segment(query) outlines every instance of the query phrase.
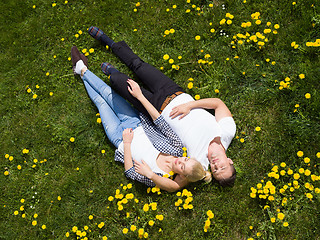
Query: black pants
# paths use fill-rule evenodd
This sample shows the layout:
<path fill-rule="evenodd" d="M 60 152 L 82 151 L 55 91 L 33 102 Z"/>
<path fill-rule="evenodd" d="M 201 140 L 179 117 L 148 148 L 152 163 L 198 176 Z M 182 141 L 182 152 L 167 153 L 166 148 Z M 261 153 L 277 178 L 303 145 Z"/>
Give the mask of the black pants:
<path fill-rule="evenodd" d="M 137 75 L 139 80 L 149 89 L 141 88 L 142 92 L 144 95 L 159 112 L 161 106 L 167 97 L 178 91 L 185 92 L 182 88 L 165 75 L 159 70 L 147 63 L 142 60 L 135 54 L 133 52 L 125 42 L 121 41 L 113 44 L 112 49 L 113 53 L 118 57 Z M 111 87 L 116 91 L 124 98 L 131 102 L 136 109 L 148 116 L 149 115 L 146 110 L 140 102 L 134 97 L 130 93 L 127 89 L 128 85 L 127 80 L 129 77 L 125 74 L 120 72 L 116 72 L 111 74 L 110 79 Z"/>

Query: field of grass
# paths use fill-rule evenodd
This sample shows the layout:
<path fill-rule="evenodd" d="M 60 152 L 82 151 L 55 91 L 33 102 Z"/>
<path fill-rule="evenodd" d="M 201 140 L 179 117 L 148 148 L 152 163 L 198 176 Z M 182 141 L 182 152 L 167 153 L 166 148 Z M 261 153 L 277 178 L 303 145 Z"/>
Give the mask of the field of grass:
<path fill-rule="evenodd" d="M 260 0 L 192 1 L 143 0 L 139 2 L 128 0 L 58 0 L 54 1 L 36 0 L 1 1 L 0 70 L 0 239 L 227 239 L 320 239 L 320 143 L 320 80 L 320 2 L 316 0 L 278 0 L 272 1 Z M 134 78 L 132 72 L 106 48 L 87 34 L 89 26 L 97 26 L 116 41 L 124 40 L 145 61 L 156 66 L 196 98 L 219 97 L 228 105 L 237 124 L 237 133 L 227 153 L 233 160 L 238 173 L 234 188 L 221 188 L 217 183 L 189 185 L 186 189 L 178 193 L 161 192 L 130 181 L 123 175 L 123 166 L 113 161 L 115 148 L 108 140 L 98 119 L 97 110 L 89 98 L 80 78 L 73 75 L 69 51 L 74 44 L 89 57 L 89 69 L 108 83 L 100 68 L 101 62 L 110 62 L 123 72 Z M 166 53 L 170 59 L 163 59 Z"/>

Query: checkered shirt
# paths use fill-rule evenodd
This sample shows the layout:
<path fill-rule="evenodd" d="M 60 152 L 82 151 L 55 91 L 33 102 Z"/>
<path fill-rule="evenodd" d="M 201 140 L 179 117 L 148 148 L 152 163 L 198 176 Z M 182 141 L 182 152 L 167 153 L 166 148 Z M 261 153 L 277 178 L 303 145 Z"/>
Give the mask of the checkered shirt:
<path fill-rule="evenodd" d="M 143 129 L 151 142 L 156 149 L 162 153 L 171 155 L 179 157 L 183 155 L 183 146 L 182 142 L 179 137 L 175 134 L 168 124 L 161 115 L 152 123 L 148 117 L 140 113 L 140 117 Z M 136 172 L 134 166 L 129 169 L 125 171 L 125 176 L 129 178 L 143 183 L 148 186 L 154 187 L 155 185 L 153 181 L 146 177 Z M 120 151 L 116 150 L 115 153 L 115 161 L 118 161 L 124 163 L 124 155 Z M 157 175 L 162 176 L 162 173 L 156 173 Z"/>

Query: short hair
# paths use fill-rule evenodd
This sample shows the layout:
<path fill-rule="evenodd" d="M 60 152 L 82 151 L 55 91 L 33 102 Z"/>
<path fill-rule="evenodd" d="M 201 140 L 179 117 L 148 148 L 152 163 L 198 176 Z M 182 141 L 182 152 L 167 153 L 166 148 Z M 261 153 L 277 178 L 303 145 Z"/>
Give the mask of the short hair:
<path fill-rule="evenodd" d="M 236 177 L 237 172 L 236 171 L 235 166 L 234 168 L 233 164 L 231 165 L 232 169 L 232 173 L 231 177 L 224 179 L 218 180 L 218 183 L 223 187 L 232 187 L 234 184 Z"/>

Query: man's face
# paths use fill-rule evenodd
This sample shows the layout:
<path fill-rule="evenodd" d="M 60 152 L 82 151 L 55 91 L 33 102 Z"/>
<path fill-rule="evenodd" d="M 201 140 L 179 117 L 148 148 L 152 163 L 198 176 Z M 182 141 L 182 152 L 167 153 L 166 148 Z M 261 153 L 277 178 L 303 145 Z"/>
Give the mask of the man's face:
<path fill-rule="evenodd" d="M 228 159 L 224 151 L 217 152 L 213 153 L 212 148 L 209 147 L 208 152 L 208 157 L 210 164 L 211 169 L 213 177 L 217 180 L 220 181 L 218 180 L 226 179 L 231 177 L 233 173 L 233 169 L 232 164 L 233 166 L 233 162 L 229 157 Z"/>

